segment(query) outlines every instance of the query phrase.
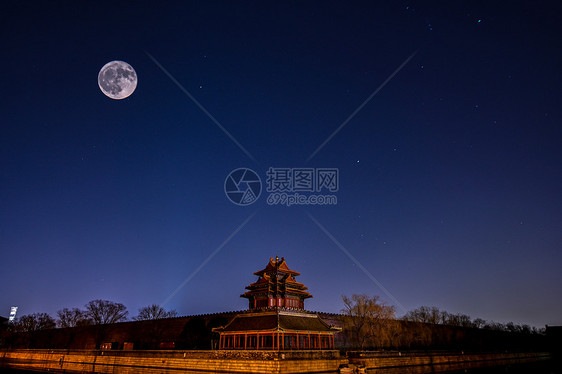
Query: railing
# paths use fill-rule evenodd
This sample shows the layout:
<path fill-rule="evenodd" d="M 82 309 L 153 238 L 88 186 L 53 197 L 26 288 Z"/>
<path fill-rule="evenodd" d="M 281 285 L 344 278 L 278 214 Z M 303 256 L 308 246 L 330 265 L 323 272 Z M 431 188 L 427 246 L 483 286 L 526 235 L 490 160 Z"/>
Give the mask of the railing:
<path fill-rule="evenodd" d="M 286 351 L 230 350 L 206 350 L 202 351 L 192 350 L 120 350 L 64 350 L 42 349 L 16 349 L 14 350 L 0 350 L 0 358 L 4 357 L 4 352 L 15 352 L 45 354 L 76 355 L 110 356 L 129 357 L 158 358 L 213 359 L 237 359 L 260 360 L 298 360 L 321 359 L 337 359 L 341 357 L 338 350 L 326 350 L 322 351 L 312 350 Z"/>

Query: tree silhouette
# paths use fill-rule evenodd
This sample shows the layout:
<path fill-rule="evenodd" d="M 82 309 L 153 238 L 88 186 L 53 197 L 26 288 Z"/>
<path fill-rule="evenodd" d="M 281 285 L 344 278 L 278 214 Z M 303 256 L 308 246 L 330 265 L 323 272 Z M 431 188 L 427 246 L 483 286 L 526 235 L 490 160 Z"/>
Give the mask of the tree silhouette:
<path fill-rule="evenodd" d="M 67 307 L 57 311 L 58 320 L 57 318 L 57 326 L 61 328 L 66 328 L 86 325 L 91 324 L 91 320 L 88 319 L 86 312 L 81 310 L 77 308 L 68 309 Z"/>
<path fill-rule="evenodd" d="M 346 315 L 343 319 L 344 328 L 349 333 L 354 344 L 362 349 L 368 346 L 375 347 L 387 347 L 396 345 L 397 340 L 399 333 L 400 325 L 396 320 L 394 307 L 387 305 L 381 301 L 379 296 L 370 297 L 362 294 L 355 294 L 350 297 L 342 296 L 345 308 L 341 311 Z"/>
<path fill-rule="evenodd" d="M 92 323 L 96 325 L 113 323 L 126 321 L 128 313 L 127 308 L 123 304 L 110 301 L 97 299 L 91 301 L 85 305 L 86 309 L 85 314 L 87 318 L 91 319 Z"/>
<path fill-rule="evenodd" d="M 21 316 L 16 322 L 16 331 L 29 332 L 35 331 L 55 328 L 56 326 L 55 320 L 47 313 L 37 313 Z"/>
<path fill-rule="evenodd" d="M 162 307 L 153 303 L 152 305 L 147 306 L 139 309 L 139 312 L 137 316 L 132 319 L 140 321 L 145 320 L 155 320 L 159 319 L 176 317 L 178 313 L 174 310 L 167 311 Z"/>

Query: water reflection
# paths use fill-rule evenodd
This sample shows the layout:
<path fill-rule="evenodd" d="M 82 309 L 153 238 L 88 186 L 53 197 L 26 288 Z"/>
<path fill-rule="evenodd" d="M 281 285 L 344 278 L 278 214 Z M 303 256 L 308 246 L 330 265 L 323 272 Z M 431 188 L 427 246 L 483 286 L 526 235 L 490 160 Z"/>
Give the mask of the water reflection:
<path fill-rule="evenodd" d="M 368 370 L 368 374 L 418 374 L 441 373 L 458 374 L 462 373 L 473 374 L 494 374 L 498 373 L 519 374 L 562 374 L 562 369 L 561 365 L 550 360 L 530 363 L 526 363 L 505 365 L 495 365 L 483 366 L 483 362 L 457 364 L 435 365 L 405 367 L 377 369 Z M 140 371 L 135 369 L 134 374 L 150 374 L 154 373 L 163 374 L 178 374 L 178 370 L 168 370 L 162 369 L 154 370 L 148 369 Z M 0 374 L 37 374 L 37 371 L 31 371 L 0 368 Z M 181 371 L 182 374 L 203 374 L 199 371 Z M 118 373 L 125 373 L 121 371 Z"/>
<path fill-rule="evenodd" d="M 449 373 L 453 374 L 464 373 L 484 374 L 501 373 L 520 374 L 518 373 L 541 374 L 562 374 L 562 370 L 559 366 L 555 366 L 551 360 L 528 363 L 512 364 L 506 365 L 488 364 L 480 362 L 421 366 L 404 367 L 377 369 L 368 370 L 368 374 L 418 374 L 441 373 Z"/>

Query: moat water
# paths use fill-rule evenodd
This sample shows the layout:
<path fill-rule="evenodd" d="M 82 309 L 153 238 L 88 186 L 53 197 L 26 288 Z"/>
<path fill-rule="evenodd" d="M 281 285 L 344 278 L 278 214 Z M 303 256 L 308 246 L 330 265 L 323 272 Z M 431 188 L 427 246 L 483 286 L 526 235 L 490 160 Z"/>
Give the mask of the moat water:
<path fill-rule="evenodd" d="M 541 361 L 529 363 L 502 365 L 497 365 L 489 364 L 485 366 L 481 363 L 467 363 L 427 366 L 418 366 L 394 368 L 377 369 L 369 370 L 368 374 L 420 374 L 441 373 L 458 374 L 462 373 L 483 374 L 494 374 L 498 373 L 519 374 L 562 374 L 562 365 L 559 365 L 554 362 L 550 361 Z"/>
<path fill-rule="evenodd" d="M 422 366 L 379 369 L 369 370 L 368 374 L 420 374 L 441 373 L 446 374 L 494 374 L 498 373 L 517 374 L 562 374 L 562 363 L 549 360 L 530 363 L 477 367 L 473 364 L 439 365 L 429 366 Z M 33 371 L 19 370 L 0 368 L 0 374 L 38 374 L 39 372 Z M 201 374 L 201 372 L 182 372 L 184 374 Z M 143 371 L 138 371 L 137 374 L 143 374 Z"/>

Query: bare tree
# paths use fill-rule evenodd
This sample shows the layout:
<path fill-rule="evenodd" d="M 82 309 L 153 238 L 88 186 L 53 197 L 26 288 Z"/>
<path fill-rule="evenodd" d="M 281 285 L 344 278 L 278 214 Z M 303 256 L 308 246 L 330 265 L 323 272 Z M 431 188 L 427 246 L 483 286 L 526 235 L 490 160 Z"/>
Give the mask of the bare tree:
<path fill-rule="evenodd" d="M 57 324 L 58 327 L 63 328 L 73 327 L 87 325 L 91 323 L 91 322 L 86 315 L 86 312 L 81 310 L 77 308 L 67 309 L 69 308 L 65 308 L 58 311 L 57 314 L 58 315 Z"/>
<path fill-rule="evenodd" d="M 105 300 L 101 300 L 93 300 L 85 305 L 86 309 L 85 314 L 95 325 L 108 324 L 119 322 L 126 321 L 128 313 L 127 308 L 123 304 Z"/>
<path fill-rule="evenodd" d="M 422 306 L 408 312 L 403 318 L 404 320 L 414 322 L 418 322 L 434 324 L 441 324 L 447 317 L 448 313 L 440 311 L 437 307 Z"/>
<path fill-rule="evenodd" d="M 453 314 L 446 311 L 442 311 L 435 307 L 422 306 L 406 313 L 407 314 L 402 318 L 407 321 L 433 324 L 438 324 L 454 326 L 469 327 L 475 327 L 477 323 L 472 321 L 470 316 L 463 314 Z M 482 325 L 485 321 L 479 319 L 478 324 Z"/>
<path fill-rule="evenodd" d="M 16 330 L 27 332 L 49 329 L 55 328 L 56 324 L 54 319 L 50 315 L 46 313 L 36 313 L 34 314 L 24 315 L 19 318 L 16 322 Z"/>
<path fill-rule="evenodd" d="M 342 321 L 344 325 L 344 329 L 347 330 L 350 337 L 354 345 L 364 350 L 367 341 L 369 337 L 366 330 L 368 315 L 367 307 L 366 306 L 368 297 L 365 295 L 359 295 L 355 294 L 350 298 L 344 295 L 342 297 L 344 308 L 342 311 L 345 316 L 344 320 Z"/>
<path fill-rule="evenodd" d="M 533 333 L 533 328 L 530 326 L 526 324 L 522 324 L 521 326 L 520 324 L 520 332 L 524 334 L 528 334 L 529 335 Z"/>
<path fill-rule="evenodd" d="M 56 326 L 55 320 L 48 314 L 46 313 L 38 313 L 36 314 L 35 314 L 37 322 L 37 330 L 54 329 Z"/>
<path fill-rule="evenodd" d="M 486 325 L 486 321 L 481 318 L 477 318 L 473 320 L 473 324 L 475 328 L 482 328 Z"/>
<path fill-rule="evenodd" d="M 396 345 L 400 327 L 395 318 L 395 310 L 393 306 L 389 306 L 380 300 L 379 296 L 370 297 L 366 295 L 353 294 L 350 298 L 346 296 L 342 296 L 345 308 L 341 311 L 345 314 L 344 322 L 344 326 L 350 334 L 354 344 L 362 349 L 368 346 L 385 347 Z"/>
<path fill-rule="evenodd" d="M 153 303 L 152 305 L 147 306 L 139 309 L 139 312 L 137 316 L 132 319 L 140 321 L 143 320 L 155 320 L 159 319 L 176 317 L 178 313 L 174 310 L 167 311 L 162 307 Z"/>
<path fill-rule="evenodd" d="M 368 321 L 368 325 L 370 330 L 370 334 L 373 338 L 374 345 L 379 348 L 397 346 L 398 344 L 397 340 L 400 330 L 400 324 L 396 321 L 395 314 L 395 307 L 386 305 L 384 302 L 376 302 L 371 304 L 371 315 Z"/>
<path fill-rule="evenodd" d="M 492 321 L 487 321 L 483 327 L 483 328 L 492 330 L 501 331 L 507 331 L 506 325 Z"/>
<path fill-rule="evenodd" d="M 20 317 L 16 320 L 14 324 L 16 328 L 16 331 L 21 331 L 25 332 L 34 331 L 36 330 L 36 320 L 34 316 L 30 314 L 28 315 L 24 315 Z"/>
<path fill-rule="evenodd" d="M 445 312 L 443 312 L 443 319 L 442 323 L 445 325 L 465 327 L 473 327 L 476 325 L 472 321 L 470 316 L 463 314 L 452 314 Z"/>

